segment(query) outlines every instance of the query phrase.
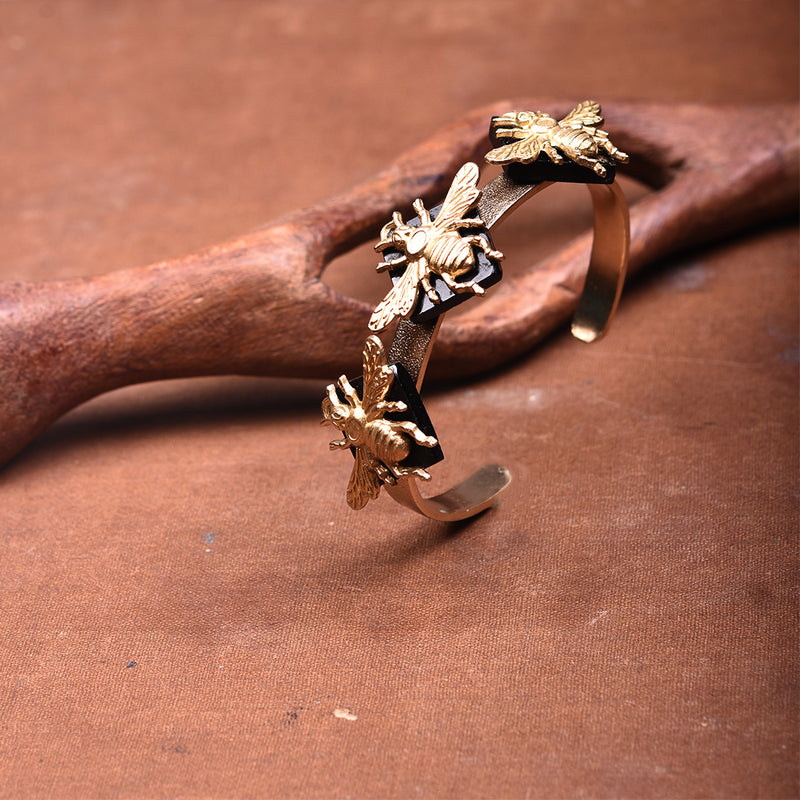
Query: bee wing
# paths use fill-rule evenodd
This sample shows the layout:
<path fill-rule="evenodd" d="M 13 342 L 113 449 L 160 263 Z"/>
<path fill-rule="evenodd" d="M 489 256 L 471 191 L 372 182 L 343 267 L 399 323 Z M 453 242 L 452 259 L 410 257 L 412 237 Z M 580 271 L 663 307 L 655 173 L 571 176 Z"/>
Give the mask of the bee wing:
<path fill-rule="evenodd" d="M 420 261 L 416 261 L 409 264 L 399 281 L 392 288 L 374 310 L 368 326 L 370 330 L 377 332 L 384 330 L 396 317 L 407 317 L 414 307 L 423 270 Z"/>
<path fill-rule="evenodd" d="M 362 407 L 368 412 L 384 399 L 393 379 L 394 373 L 386 364 L 386 358 L 384 346 L 377 336 L 369 336 L 366 341 L 363 356 L 363 369 L 364 381 Z"/>
<path fill-rule="evenodd" d="M 579 104 L 562 119 L 559 121 L 559 125 L 572 128 L 579 128 L 585 126 L 593 127 L 603 123 L 603 119 L 601 113 L 600 105 L 595 101 L 588 100 Z"/>
<path fill-rule="evenodd" d="M 480 190 L 476 186 L 479 175 L 479 167 L 473 162 L 468 162 L 460 168 L 453 180 L 434 224 L 438 228 L 447 229 L 456 221 L 462 218 L 463 214 L 473 206 L 480 194 Z"/>
<path fill-rule="evenodd" d="M 488 163 L 507 164 L 513 162 L 530 163 L 536 160 L 541 150 L 541 139 L 538 135 L 534 134 L 527 138 L 504 145 L 503 145 L 488 152 L 485 158 Z"/>
<path fill-rule="evenodd" d="M 380 478 L 372 467 L 361 449 L 356 449 L 354 465 L 346 491 L 346 497 L 348 505 L 355 510 L 363 508 L 370 499 L 374 499 L 378 497 L 381 484 Z"/>

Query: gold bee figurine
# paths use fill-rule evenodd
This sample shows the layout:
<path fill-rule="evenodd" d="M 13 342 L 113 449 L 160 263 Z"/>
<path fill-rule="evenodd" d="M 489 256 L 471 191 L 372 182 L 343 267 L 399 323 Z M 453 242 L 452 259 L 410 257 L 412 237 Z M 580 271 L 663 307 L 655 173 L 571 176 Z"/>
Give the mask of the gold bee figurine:
<path fill-rule="evenodd" d="M 598 127 L 603 121 L 599 104 L 593 101 L 583 101 L 559 121 L 544 112 L 510 112 L 494 119 L 492 123 L 495 136 L 500 139 L 512 138 L 516 141 L 492 149 L 486 156 L 487 163 L 508 164 L 516 161 L 525 164 L 533 163 L 542 151 L 555 163 L 560 164 L 564 161 L 563 156 L 592 170 L 601 177 L 605 177 L 607 171 L 600 158 L 604 153 L 621 163 L 628 163 L 628 155 L 614 147 L 607 133 Z"/>
<path fill-rule="evenodd" d="M 377 498 L 382 483 L 395 484 L 398 478 L 411 475 L 430 480 L 430 474 L 420 467 L 402 467 L 398 464 L 408 457 L 411 449 L 411 440 L 425 447 L 435 447 L 438 443 L 435 437 L 425 435 L 414 422 L 384 419 L 386 413 L 403 412 L 408 409 L 405 403 L 384 400 L 395 376 L 392 370 L 387 364 L 384 347 L 378 337 L 370 336 L 366 341 L 363 353 L 363 398 L 359 398 L 357 393 L 344 374 L 338 379 L 338 386 L 347 401 L 342 403 L 335 384 L 327 385 L 327 396 L 322 402 L 323 424 L 331 423 L 345 435 L 342 439 L 330 442 L 330 449 L 353 448 L 355 452 L 355 461 L 346 491 L 347 505 L 356 510 L 364 507 L 369 500 Z"/>
<path fill-rule="evenodd" d="M 473 246 L 479 247 L 489 257 L 501 261 L 503 254 L 493 249 L 487 240 L 480 235 L 459 232 L 463 229 L 478 228 L 484 225 L 478 217 L 464 218 L 464 214 L 474 207 L 480 195 L 477 183 L 480 169 L 472 161 L 461 167 L 454 179 L 435 221 L 420 199 L 414 201 L 413 206 L 420 219 L 419 227 L 405 224 L 399 212 L 395 210 L 392 220 L 382 228 L 380 242 L 374 247 L 379 253 L 393 247 L 401 253 L 395 260 L 381 262 L 376 269 L 380 272 L 408 264 L 401 277 L 375 309 L 369 323 L 369 329 L 376 332 L 383 331 L 396 317 L 409 317 L 414 307 L 421 287 L 433 303 L 438 304 L 442 301 L 429 280 L 432 275 L 439 276 L 453 292 L 471 291 L 475 294 L 484 294 L 484 289 L 473 280 L 460 281 L 459 278 L 475 268 L 476 262 Z"/>

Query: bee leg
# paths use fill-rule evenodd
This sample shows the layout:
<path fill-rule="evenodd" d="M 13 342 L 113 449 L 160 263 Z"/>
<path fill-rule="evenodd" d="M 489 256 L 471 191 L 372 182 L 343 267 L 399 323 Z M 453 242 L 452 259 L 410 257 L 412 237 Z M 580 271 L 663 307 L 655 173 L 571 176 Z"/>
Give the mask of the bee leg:
<path fill-rule="evenodd" d="M 433 303 L 437 305 L 441 303 L 441 299 L 433 287 L 430 282 L 429 275 L 425 274 L 420 280 L 420 284 L 423 288 L 426 294 Z M 447 281 L 446 276 L 445 278 L 446 273 L 442 273 L 442 277 Z"/>
<path fill-rule="evenodd" d="M 603 150 L 616 160 L 622 163 L 627 163 L 629 160 L 629 156 L 614 146 L 608 138 L 603 138 L 599 143 Z"/>
<path fill-rule="evenodd" d="M 395 468 L 388 467 L 379 460 L 375 458 L 370 458 L 369 462 L 381 481 L 388 484 L 393 485 L 396 483 L 396 478 L 401 476 L 395 474 Z"/>
<path fill-rule="evenodd" d="M 408 261 L 406 255 L 401 255 L 401 256 L 391 261 L 383 261 L 378 264 L 376 270 L 377 272 L 381 272 L 405 265 Z"/>
<path fill-rule="evenodd" d="M 404 477 L 413 475 L 422 479 L 423 480 L 430 480 L 430 474 L 425 469 L 417 467 L 405 467 L 395 466 L 392 471 L 397 478 Z"/>
<path fill-rule="evenodd" d="M 429 211 L 425 207 L 421 199 L 416 199 L 412 204 L 420 220 L 421 225 L 430 225 L 432 221 Z"/>
<path fill-rule="evenodd" d="M 516 140 L 518 139 L 525 138 L 525 133 L 517 128 L 495 128 L 495 134 L 498 139 L 512 138 Z"/>
<path fill-rule="evenodd" d="M 414 422 L 407 421 L 393 422 L 392 425 L 393 430 L 401 430 L 413 438 L 416 443 L 426 447 L 435 447 L 438 443 L 435 437 L 425 435 Z"/>
<path fill-rule="evenodd" d="M 487 256 L 496 260 L 504 260 L 504 254 L 498 250 L 492 249 L 488 241 L 483 236 L 474 235 L 469 237 L 465 237 L 471 245 L 477 245 Z"/>
<path fill-rule="evenodd" d="M 593 170 L 598 175 L 605 178 L 607 171 L 605 167 L 599 160 L 581 154 L 576 152 L 571 158 L 575 163 Z"/>
<path fill-rule="evenodd" d="M 563 163 L 564 159 L 562 155 L 556 150 L 550 142 L 544 141 L 542 145 L 542 149 L 550 158 L 554 163 L 559 164 Z"/>
<path fill-rule="evenodd" d="M 453 292 L 459 293 L 467 291 L 471 291 L 475 294 L 481 295 L 485 293 L 485 291 L 483 287 L 473 281 L 463 282 L 456 281 L 450 274 L 442 272 L 441 276 L 444 281 Z"/>
<path fill-rule="evenodd" d="M 593 170 L 598 176 L 605 177 L 607 173 L 606 168 L 599 160 L 580 155 L 576 155 L 574 159 L 577 163 Z"/>
<path fill-rule="evenodd" d="M 336 391 L 336 388 L 334 384 L 329 384 L 327 387 L 327 399 L 330 404 L 331 410 L 332 410 L 338 407 L 343 407 L 341 401 Z M 323 402 L 323 412 L 326 418 L 323 420 L 323 424 L 329 422 L 333 423 L 333 420 L 328 419 L 325 413 L 325 405 Z"/>
<path fill-rule="evenodd" d="M 358 405 L 360 401 L 356 391 L 344 374 L 339 379 L 338 383 L 349 403 L 354 407 Z"/>
<path fill-rule="evenodd" d="M 375 406 L 376 410 L 385 413 L 399 413 L 407 410 L 407 404 L 401 401 L 381 401 Z"/>

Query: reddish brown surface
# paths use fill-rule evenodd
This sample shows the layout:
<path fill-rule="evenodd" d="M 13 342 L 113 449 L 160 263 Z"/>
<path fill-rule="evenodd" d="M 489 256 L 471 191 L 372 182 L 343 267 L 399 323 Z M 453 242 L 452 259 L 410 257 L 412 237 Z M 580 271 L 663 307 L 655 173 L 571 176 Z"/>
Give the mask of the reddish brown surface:
<path fill-rule="evenodd" d="M 344 505 L 347 458 L 327 452 L 328 433 L 317 426 L 323 381 L 209 378 L 135 386 L 93 400 L 58 422 L 0 472 L 0 609 L 0 797 L 794 797 L 798 796 L 797 607 L 797 233 L 779 224 L 668 259 L 629 287 L 609 337 L 590 348 L 559 335 L 502 371 L 428 394 L 426 403 L 446 452 L 433 491 L 491 459 L 510 467 L 515 479 L 498 508 L 459 529 L 441 529 L 382 498 L 357 515 Z M 0 152 L 0 279 L 28 281 L 90 277 L 195 252 L 364 181 L 447 122 L 504 97 L 600 98 L 610 120 L 632 102 L 762 104 L 797 100 L 796 4 L 662 2 L 601 8 L 582 3 L 404 4 L 402 14 L 380 4 L 328 4 L 12 2 L 0 3 Z M 553 190 L 496 232 L 509 256 L 501 297 L 587 225 L 586 198 Z M 370 276 L 375 255 L 360 251 L 331 265 L 334 287 L 365 302 L 385 290 L 382 276 Z M 745 163 L 776 135 L 774 118 L 760 114 L 731 123 L 730 139 Z M 212 325 L 196 358 L 225 358 L 225 346 Z M 754 217 L 743 199 L 725 210 L 731 228 Z M 714 170 L 701 188 L 710 193 L 731 180 L 730 170 Z M 83 387 L 101 379 L 91 359 L 79 375 Z M 186 354 L 145 351 L 163 364 Z M 303 337 L 326 335 L 311 318 Z"/>

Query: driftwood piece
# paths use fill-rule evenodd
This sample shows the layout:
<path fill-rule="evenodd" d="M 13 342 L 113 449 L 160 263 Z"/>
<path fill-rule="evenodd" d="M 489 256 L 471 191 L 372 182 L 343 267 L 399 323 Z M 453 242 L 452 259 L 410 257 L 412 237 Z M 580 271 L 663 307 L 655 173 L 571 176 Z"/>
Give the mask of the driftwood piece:
<path fill-rule="evenodd" d="M 6 462 L 61 414 L 96 395 L 124 385 L 165 378 L 225 374 L 332 378 L 343 372 L 357 373 L 371 307 L 338 294 L 319 279 L 327 262 L 373 236 L 395 208 L 407 207 L 416 196 L 430 203 L 441 198 L 457 168 L 466 160 L 479 159 L 489 146 L 487 134 L 490 116 L 516 108 L 545 108 L 555 113 L 567 111 L 570 103 L 525 99 L 486 106 L 446 127 L 368 181 L 326 201 L 287 216 L 251 234 L 185 258 L 84 280 L 0 284 L 0 464 Z M 623 171 L 656 189 L 632 207 L 630 272 L 679 250 L 708 243 L 761 222 L 796 214 L 798 197 L 798 121 L 795 107 L 718 108 L 620 103 L 606 107 L 606 126 L 617 146 L 631 155 L 631 167 Z M 445 322 L 430 371 L 440 376 L 459 376 L 479 372 L 520 355 L 569 317 L 574 308 L 588 261 L 589 233 L 509 286 L 500 285 L 465 315 Z M 757 136 L 744 140 L 736 133 L 745 118 L 761 120 Z"/>

